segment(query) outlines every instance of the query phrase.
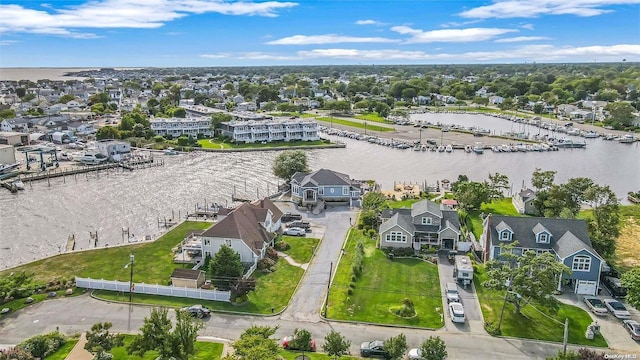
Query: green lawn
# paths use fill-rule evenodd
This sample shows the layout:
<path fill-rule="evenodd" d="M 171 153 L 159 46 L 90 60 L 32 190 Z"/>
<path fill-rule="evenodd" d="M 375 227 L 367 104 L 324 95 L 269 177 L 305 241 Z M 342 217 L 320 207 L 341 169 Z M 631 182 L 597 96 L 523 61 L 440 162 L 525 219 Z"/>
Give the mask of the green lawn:
<path fill-rule="evenodd" d="M 231 149 L 232 147 L 230 144 L 222 142 L 218 140 L 214 139 L 201 139 L 197 141 L 201 146 L 202 148 L 207 149 Z"/>
<path fill-rule="evenodd" d="M 202 304 L 214 310 L 230 311 L 259 314 L 270 314 L 272 308 L 277 312 L 283 310 L 287 305 L 304 271 L 300 268 L 290 265 L 284 260 L 278 260 L 275 271 L 268 274 L 256 271 L 253 276 L 256 280 L 256 290 L 249 293 L 249 300 L 244 304 L 236 306 L 230 303 L 187 298 L 171 297 L 143 294 L 134 294 L 133 299 L 135 303 L 151 304 L 160 306 L 175 307 L 182 307 L 197 304 Z M 128 294 L 110 291 L 97 290 L 92 293 L 97 297 L 106 300 L 128 302 Z"/>
<path fill-rule="evenodd" d="M 79 340 L 77 339 L 67 339 L 67 340 L 64 345 L 57 350 L 57 351 L 50 355 L 45 358 L 47 360 L 65 360 L 68 355 Z"/>
<path fill-rule="evenodd" d="M 425 199 L 409 199 L 405 200 L 386 200 L 382 207 L 397 208 L 411 208 L 411 206 L 415 203 Z"/>
<path fill-rule="evenodd" d="M 475 236 L 479 240 L 483 230 L 482 220 L 480 216 L 481 213 L 487 214 L 490 213 L 496 215 L 519 216 L 524 216 L 519 214 L 513 205 L 510 196 L 499 200 L 496 200 L 488 204 L 483 204 L 480 210 L 473 210 L 469 211 L 467 221 L 468 230 L 472 232 Z"/>
<path fill-rule="evenodd" d="M 202 342 L 198 341 L 195 345 L 196 350 L 196 354 L 190 357 L 190 359 L 199 360 L 203 360 L 218 359 L 222 356 L 223 344 L 214 342 Z M 149 351 L 142 357 L 127 354 L 126 347 L 129 344 L 133 341 L 134 337 L 133 335 L 125 335 L 124 346 L 113 348 L 111 352 L 114 360 L 125 360 L 129 359 L 134 360 L 155 360 L 160 354 L 156 351 Z"/>
<path fill-rule="evenodd" d="M 292 141 L 286 142 L 282 141 L 276 142 L 269 142 L 264 144 L 260 143 L 251 143 L 231 144 L 215 139 L 201 139 L 197 142 L 202 145 L 202 148 L 209 149 L 238 149 L 261 148 L 288 147 L 315 146 L 327 145 L 328 143 L 323 140 L 309 141 Z"/>
<path fill-rule="evenodd" d="M 364 120 L 374 122 L 392 124 L 392 122 L 388 121 L 383 117 L 382 117 L 376 113 L 368 113 L 364 114 L 355 116 L 356 119 Z"/>
<path fill-rule="evenodd" d="M 190 231 L 206 229 L 213 224 L 209 222 L 201 222 L 187 221 L 173 229 L 154 242 L 118 247 L 107 248 L 63 254 L 49 258 L 40 260 L 1 272 L 0 275 L 5 275 L 11 272 L 24 270 L 35 274 L 34 281 L 39 282 L 45 282 L 62 277 L 66 278 L 76 276 L 112 280 L 129 281 L 130 270 L 123 267 L 129 262 L 129 256 L 132 252 L 135 256 L 135 263 L 134 282 L 143 282 L 149 284 L 159 284 L 166 285 L 174 268 L 184 266 L 173 263 L 172 248 L 179 244 Z"/>
<path fill-rule="evenodd" d="M 297 351 L 290 351 L 282 349 L 278 353 L 284 360 L 295 360 L 297 356 L 301 356 L 303 352 Z M 329 357 L 327 354 L 323 353 L 310 352 L 306 352 L 303 354 L 311 360 L 331 360 L 335 358 Z M 346 360 L 355 359 L 359 359 L 361 358 L 349 356 L 343 356 L 339 358 Z M 321 348 L 322 339 L 316 339 L 318 350 L 322 349 Z"/>
<path fill-rule="evenodd" d="M 19 299 L 15 299 L 6 303 L 1 304 L 0 308 L 8 308 L 12 310 L 9 313 L 4 315 L 0 315 L 0 319 L 9 315 L 16 311 L 27 307 L 31 305 L 25 303 L 25 298 L 21 298 Z M 56 291 L 57 295 L 56 298 L 74 296 L 79 295 L 83 293 L 83 289 L 73 288 L 73 295 L 65 295 L 66 290 L 60 290 Z M 49 294 L 45 293 L 30 295 L 34 300 L 33 304 L 34 304 L 50 299 L 46 296 Z"/>
<path fill-rule="evenodd" d="M 339 264 L 331 287 L 327 317 L 333 319 L 361 321 L 384 324 L 405 325 L 428 328 L 438 328 L 443 326 L 442 315 L 442 299 L 437 266 L 417 259 L 388 259 L 381 250 L 376 249 L 374 240 L 363 235 L 361 231 L 353 229 L 350 234 L 345 248 L 346 252 Z M 359 240 L 365 245 L 362 275 L 354 282 L 355 288 L 352 294 L 348 294 L 352 277 L 352 266 L 356 252 L 356 245 Z M 405 297 L 414 301 L 417 317 L 406 319 L 398 317 L 390 311 L 391 307 L 399 306 Z"/>
<path fill-rule="evenodd" d="M 527 304 L 522 310 L 522 315 L 516 315 L 513 304 L 507 303 L 504 314 L 500 333 L 505 336 L 558 342 L 562 342 L 564 329 L 563 325 L 565 318 L 569 318 L 569 343 L 573 344 L 606 347 L 607 343 L 601 335 L 596 336 L 593 341 L 585 338 L 585 332 L 592 319 L 587 312 L 577 307 L 560 303 L 557 309 L 549 309 L 536 303 L 532 306 Z M 474 283 L 481 306 L 485 322 L 498 323 L 500 314 L 504 301 L 504 292 L 485 288 L 481 285 L 487 278 L 483 266 L 474 266 Z M 536 308 L 543 312 L 546 316 L 539 313 Z"/>
<path fill-rule="evenodd" d="M 352 121 L 343 119 L 326 117 L 319 117 L 315 119 L 326 123 L 330 123 L 342 125 L 374 131 L 386 132 L 389 131 L 395 131 L 395 129 L 391 127 L 382 126 L 365 123 L 357 121 Z"/>
<path fill-rule="evenodd" d="M 315 248 L 319 242 L 319 239 L 315 238 L 299 237 L 283 235 L 282 240 L 286 242 L 291 246 L 288 250 L 284 251 L 284 253 L 288 254 L 293 260 L 301 264 L 308 263 L 311 259 Z"/>

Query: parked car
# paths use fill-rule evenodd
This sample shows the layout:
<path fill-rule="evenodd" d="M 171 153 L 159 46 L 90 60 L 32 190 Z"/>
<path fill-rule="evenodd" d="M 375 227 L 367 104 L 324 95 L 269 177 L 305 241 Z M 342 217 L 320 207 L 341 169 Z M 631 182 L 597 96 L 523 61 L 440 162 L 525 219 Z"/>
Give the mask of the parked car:
<path fill-rule="evenodd" d="M 284 349 L 293 350 L 301 350 L 299 347 L 295 346 L 295 340 L 294 336 L 285 336 L 282 341 L 282 345 Z M 311 339 L 309 345 L 310 351 L 316 351 L 316 343 L 315 339 Z"/>
<path fill-rule="evenodd" d="M 410 360 L 422 360 L 422 353 L 420 349 L 418 348 L 414 348 L 409 350 L 407 357 Z"/>
<path fill-rule="evenodd" d="M 450 283 L 446 283 L 445 286 L 445 292 L 447 300 L 448 303 L 453 302 L 460 302 L 459 292 L 458 291 L 457 284 L 452 282 Z"/>
<path fill-rule="evenodd" d="M 288 222 L 296 220 L 302 220 L 302 215 L 298 214 L 295 214 L 287 212 L 288 213 L 283 213 L 283 215 L 281 217 L 281 221 L 284 222 Z"/>
<path fill-rule="evenodd" d="M 373 357 L 377 358 L 390 359 L 388 352 L 384 348 L 384 342 L 380 340 L 374 340 L 376 341 L 366 342 L 362 343 L 360 347 L 360 357 Z"/>
<path fill-rule="evenodd" d="M 207 317 L 211 315 L 211 311 L 207 307 L 200 305 L 194 305 L 187 307 L 181 309 L 191 314 L 194 317 L 202 318 Z"/>
<path fill-rule="evenodd" d="M 629 312 L 623 304 L 616 300 L 612 299 L 605 299 L 604 302 L 606 307 L 616 318 L 621 319 L 628 319 L 630 318 L 630 314 Z"/>
<path fill-rule="evenodd" d="M 624 320 L 623 323 L 625 328 L 630 334 L 632 339 L 638 341 L 640 341 L 640 323 L 634 320 Z"/>
<path fill-rule="evenodd" d="M 619 278 L 609 276 L 603 277 L 602 283 L 607 290 L 608 290 L 612 297 L 617 298 L 623 298 L 626 296 L 627 292 L 626 288 L 623 287 Z"/>
<path fill-rule="evenodd" d="M 289 227 L 296 227 L 306 229 L 310 229 L 310 223 L 305 221 L 295 221 L 290 224 L 289 223 Z"/>
<path fill-rule="evenodd" d="M 449 308 L 449 312 L 452 322 L 457 323 L 464 323 L 466 319 L 463 305 L 457 302 L 450 302 L 448 308 Z"/>
<path fill-rule="evenodd" d="M 608 311 L 604 304 L 600 299 L 593 297 L 585 297 L 584 300 L 585 303 L 590 310 L 592 312 L 597 315 L 607 315 Z"/>
<path fill-rule="evenodd" d="M 292 227 L 285 229 L 283 232 L 283 234 L 293 236 L 305 236 L 306 232 L 306 230 L 302 228 L 296 227 Z"/>

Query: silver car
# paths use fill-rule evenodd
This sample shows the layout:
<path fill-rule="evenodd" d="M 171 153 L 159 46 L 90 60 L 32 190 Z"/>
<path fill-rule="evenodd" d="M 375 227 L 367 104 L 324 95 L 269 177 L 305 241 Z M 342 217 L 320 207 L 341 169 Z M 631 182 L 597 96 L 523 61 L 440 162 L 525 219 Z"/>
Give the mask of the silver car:
<path fill-rule="evenodd" d="M 284 235 L 295 236 L 305 236 L 306 232 L 306 230 L 302 228 L 296 227 L 292 227 L 285 229 L 283 232 Z"/>
<path fill-rule="evenodd" d="M 616 300 L 612 299 L 605 299 L 604 302 L 606 307 L 616 318 L 621 319 L 628 319 L 630 318 L 630 314 L 629 312 L 623 304 Z"/>
<path fill-rule="evenodd" d="M 600 299 L 593 297 L 585 297 L 584 300 L 585 303 L 590 310 L 592 312 L 597 315 L 606 315 L 608 314 L 608 310 Z"/>

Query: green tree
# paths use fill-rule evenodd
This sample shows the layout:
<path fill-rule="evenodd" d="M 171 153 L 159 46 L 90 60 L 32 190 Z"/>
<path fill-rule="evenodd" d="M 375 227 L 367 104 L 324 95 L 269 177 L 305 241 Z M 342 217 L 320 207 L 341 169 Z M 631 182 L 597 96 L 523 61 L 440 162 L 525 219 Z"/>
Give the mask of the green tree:
<path fill-rule="evenodd" d="M 438 336 L 430 336 L 427 340 L 422 343 L 420 347 L 420 359 L 425 360 L 444 360 L 448 354 L 446 350 L 446 345 L 442 339 Z"/>
<path fill-rule="evenodd" d="M 235 353 L 233 357 L 239 360 L 275 360 L 279 358 L 278 353 L 280 349 L 277 343 L 271 338 L 275 333 L 279 327 L 259 326 L 253 325 L 242 333 L 239 339 L 232 344 Z"/>
<path fill-rule="evenodd" d="M 86 333 L 86 337 L 87 341 L 84 347 L 85 349 L 95 355 L 95 359 L 102 359 L 105 357 L 105 353 L 109 353 L 113 347 L 123 346 L 124 336 L 121 334 L 115 334 L 108 332 L 112 325 L 109 321 L 104 323 L 97 323 L 92 326 L 91 330 Z"/>
<path fill-rule="evenodd" d="M 369 209 L 378 210 L 383 205 L 386 200 L 386 196 L 378 191 L 369 191 L 363 196 L 362 203 L 362 209 Z"/>
<path fill-rule="evenodd" d="M 76 99 L 75 96 L 74 96 L 70 94 L 65 94 L 58 99 L 58 103 L 65 104 L 71 101 Z"/>
<path fill-rule="evenodd" d="M 617 237 L 620 235 L 620 227 L 619 204 L 615 193 L 611 190 L 609 186 L 602 186 L 594 184 L 585 190 L 583 198 L 590 206 L 592 210 L 591 215 L 592 216 L 588 222 L 589 233 L 595 250 L 607 259 L 614 255 Z"/>
<path fill-rule="evenodd" d="M 304 329 L 295 329 L 292 342 L 292 347 L 299 349 L 303 351 L 312 351 L 311 347 L 312 335 L 308 330 Z"/>
<path fill-rule="evenodd" d="M 533 107 L 533 112 L 536 114 L 541 114 L 544 110 L 544 105 L 542 104 L 536 103 Z"/>
<path fill-rule="evenodd" d="M 636 308 L 640 308 L 640 266 L 638 266 L 623 274 L 621 278 L 622 285 L 627 289 L 626 299 L 632 306 Z"/>
<path fill-rule="evenodd" d="M 178 107 L 176 108 L 171 109 L 170 115 L 173 117 L 180 118 L 185 118 L 186 116 L 186 110 L 183 108 Z"/>
<path fill-rule="evenodd" d="M 21 98 L 23 98 L 26 94 L 26 89 L 24 88 L 16 88 L 16 95 Z"/>
<path fill-rule="evenodd" d="M 18 347 L 24 350 L 34 357 L 40 359 L 42 359 L 52 354 L 62 346 L 66 341 L 63 335 L 56 331 L 47 334 L 37 335 L 26 340 L 19 344 Z M 6 359 L 11 360 L 15 358 L 11 357 Z M 0 353 L 0 359 L 2 359 L 2 353 Z"/>
<path fill-rule="evenodd" d="M 232 120 L 233 118 L 231 114 L 223 113 L 216 113 L 212 115 L 211 116 L 211 129 L 215 129 L 219 128 L 220 124 L 224 122 L 228 122 Z"/>
<path fill-rule="evenodd" d="M 23 271 L 19 271 L 0 278 L 0 303 L 7 299 L 15 297 L 20 297 L 20 292 L 31 287 L 32 279 L 33 281 L 34 274 Z"/>
<path fill-rule="evenodd" d="M 288 182 L 290 181 L 292 176 L 297 172 L 308 172 L 308 165 L 306 153 L 300 150 L 295 150 L 293 151 L 285 151 L 276 156 L 273 163 L 272 168 L 274 175 Z"/>
<path fill-rule="evenodd" d="M 406 336 L 402 333 L 398 335 L 385 340 L 384 343 L 383 348 L 388 352 L 390 359 L 395 360 L 401 359 L 407 349 Z"/>
<path fill-rule="evenodd" d="M 92 104 L 102 103 L 105 104 L 107 103 L 111 100 L 106 92 L 100 92 L 102 93 L 97 93 L 93 95 L 89 98 L 89 102 Z"/>
<path fill-rule="evenodd" d="M 631 124 L 635 117 L 633 114 L 636 110 L 630 103 L 626 102 L 614 102 L 609 104 L 604 108 L 609 111 L 610 117 L 604 122 L 614 124 L 619 124 L 625 126 L 631 125 Z"/>
<path fill-rule="evenodd" d="M 223 244 L 218 251 L 213 257 L 210 263 L 210 272 L 213 284 L 220 290 L 229 290 L 236 279 L 241 278 L 244 273 L 244 267 L 241 261 L 240 255 L 230 247 Z"/>
<path fill-rule="evenodd" d="M 120 133 L 117 128 L 110 126 L 104 126 L 99 129 L 96 133 L 96 139 L 100 140 L 103 139 L 119 139 L 120 137 Z"/>
<path fill-rule="evenodd" d="M 0 110 L 0 119 L 16 118 L 16 112 L 12 109 L 4 109 Z"/>
<path fill-rule="evenodd" d="M 489 199 L 501 199 L 504 195 L 503 191 L 509 188 L 509 180 L 508 176 L 497 172 L 494 174 L 489 174 L 489 182 L 488 186 L 489 190 Z"/>
<path fill-rule="evenodd" d="M 491 289 L 506 290 L 505 298 L 515 306 L 515 312 L 519 315 L 526 299 L 532 299 L 549 305 L 553 299 L 550 295 L 555 291 L 558 285 L 558 277 L 562 274 L 571 274 L 571 270 L 565 265 L 555 260 L 555 255 L 548 253 L 538 255 L 533 251 L 526 251 L 520 256 L 512 251 L 519 243 L 515 242 L 501 247 L 499 259 L 492 260 L 487 265 L 487 279 L 482 285 Z"/>
<path fill-rule="evenodd" d="M 460 182 L 456 184 L 456 188 L 454 192 L 454 196 L 459 203 L 461 208 L 466 210 L 475 209 L 479 209 L 483 203 L 487 203 L 491 202 L 489 185 L 485 182 Z"/>
<path fill-rule="evenodd" d="M 349 353 L 349 349 L 351 345 L 351 342 L 339 333 L 332 329 L 331 332 L 325 336 L 324 341 L 322 348 L 325 353 L 336 360 L 340 358 L 340 357 Z"/>

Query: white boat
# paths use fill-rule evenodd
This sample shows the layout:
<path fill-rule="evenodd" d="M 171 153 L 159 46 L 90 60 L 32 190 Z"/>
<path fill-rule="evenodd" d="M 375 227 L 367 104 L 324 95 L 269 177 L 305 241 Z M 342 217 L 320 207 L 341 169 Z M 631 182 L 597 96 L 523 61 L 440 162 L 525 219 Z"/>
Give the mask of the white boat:
<path fill-rule="evenodd" d="M 452 145 L 448 144 L 450 145 L 448 145 L 445 147 L 445 151 L 449 153 L 453 152 L 453 148 Z"/>
<path fill-rule="evenodd" d="M 474 145 L 473 150 L 476 154 L 483 154 L 484 150 L 484 147 L 481 142 L 480 144 L 479 142 Z"/>
<path fill-rule="evenodd" d="M 443 152 L 445 151 L 445 147 L 444 145 L 440 145 L 439 147 L 438 145 L 437 151 L 439 152 Z"/>
<path fill-rule="evenodd" d="M 0 174 L 2 174 L 7 173 L 16 168 L 20 166 L 20 163 L 15 163 L 11 164 L 0 164 Z"/>
<path fill-rule="evenodd" d="M 25 188 L 25 187 L 24 183 L 20 180 L 19 179 L 14 181 L 13 180 L 12 185 L 18 190 L 24 190 Z"/>
<path fill-rule="evenodd" d="M 587 131 L 589 132 L 585 132 L 583 136 L 585 138 L 595 138 L 599 137 L 599 134 L 594 131 Z"/>
<path fill-rule="evenodd" d="M 77 157 L 75 155 L 73 158 L 74 161 L 77 161 L 83 163 L 83 164 L 92 165 L 100 164 L 108 160 L 106 156 L 96 152 L 86 152 L 82 155 Z"/>
<path fill-rule="evenodd" d="M 170 147 L 167 148 L 163 150 L 163 152 L 166 155 L 178 155 L 178 153 L 174 148 Z"/>
<path fill-rule="evenodd" d="M 635 140 L 635 138 L 633 134 L 625 134 L 621 139 L 620 137 L 619 142 L 622 143 L 633 143 Z"/>

